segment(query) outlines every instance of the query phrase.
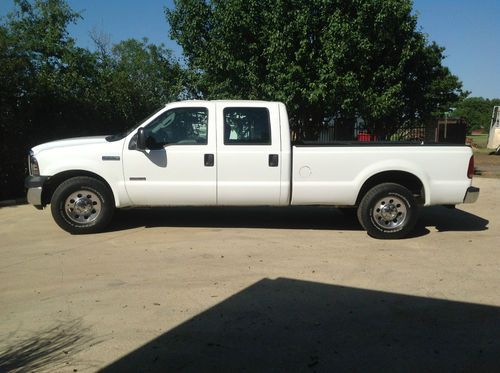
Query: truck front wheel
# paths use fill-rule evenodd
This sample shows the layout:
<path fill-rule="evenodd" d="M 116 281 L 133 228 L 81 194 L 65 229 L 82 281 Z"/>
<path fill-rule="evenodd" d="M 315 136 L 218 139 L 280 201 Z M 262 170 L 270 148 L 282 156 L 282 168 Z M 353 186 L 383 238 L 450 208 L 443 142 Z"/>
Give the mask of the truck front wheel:
<path fill-rule="evenodd" d="M 95 233 L 103 230 L 110 221 L 113 215 L 115 206 L 112 193 L 108 186 L 103 182 L 91 177 L 84 176 L 80 177 L 73 177 L 61 183 L 54 192 L 51 201 L 51 209 L 52 215 L 56 223 L 63 229 L 70 233 L 75 234 Z"/>
<path fill-rule="evenodd" d="M 367 192 L 361 201 L 358 208 L 357 215 L 360 223 L 366 230 L 369 235 L 375 238 L 384 239 L 393 239 L 402 238 L 412 231 L 416 223 L 418 214 L 416 202 L 411 191 L 401 185 L 393 183 L 383 183 L 374 187 Z"/>

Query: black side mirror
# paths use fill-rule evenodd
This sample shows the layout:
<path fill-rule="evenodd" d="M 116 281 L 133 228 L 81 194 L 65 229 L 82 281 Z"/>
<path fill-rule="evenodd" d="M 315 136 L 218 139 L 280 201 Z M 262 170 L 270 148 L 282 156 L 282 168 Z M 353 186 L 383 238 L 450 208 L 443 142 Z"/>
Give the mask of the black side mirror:
<path fill-rule="evenodd" d="M 138 129 L 137 134 L 137 147 L 136 145 L 137 150 L 145 150 L 146 148 L 146 137 L 144 131 L 144 127 L 143 129 L 142 127 Z"/>

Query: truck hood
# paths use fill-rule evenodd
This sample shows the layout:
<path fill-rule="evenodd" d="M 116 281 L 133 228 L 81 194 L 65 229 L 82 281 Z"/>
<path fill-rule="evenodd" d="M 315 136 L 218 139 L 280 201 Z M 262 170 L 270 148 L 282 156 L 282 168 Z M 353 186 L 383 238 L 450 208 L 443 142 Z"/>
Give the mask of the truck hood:
<path fill-rule="evenodd" d="M 57 148 L 70 147 L 78 146 L 82 145 L 97 144 L 106 143 L 107 141 L 105 140 L 106 136 L 95 136 L 91 137 L 83 137 L 66 139 L 49 142 L 38 145 L 32 148 L 32 150 L 35 155 L 40 152 Z"/>

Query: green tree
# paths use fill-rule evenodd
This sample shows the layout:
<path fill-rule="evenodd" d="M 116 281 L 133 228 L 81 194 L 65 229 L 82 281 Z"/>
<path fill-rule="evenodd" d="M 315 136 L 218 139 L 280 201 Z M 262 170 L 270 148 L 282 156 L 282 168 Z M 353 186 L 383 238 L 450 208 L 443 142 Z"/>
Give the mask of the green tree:
<path fill-rule="evenodd" d="M 491 117 L 494 106 L 500 106 L 500 99 L 487 99 L 480 97 L 470 97 L 463 100 L 456 105 L 456 108 L 451 115 L 465 118 L 468 124 L 469 130 L 478 129 L 483 129 L 488 131 L 491 121 Z"/>
<path fill-rule="evenodd" d="M 135 123 L 149 113 L 169 102 L 179 99 L 184 92 L 183 77 L 183 70 L 178 61 L 172 56 L 172 52 L 161 45 L 149 44 L 147 39 L 142 40 L 128 39 L 113 46 L 109 52 L 102 52 L 100 58 L 98 80 L 98 85 L 101 89 L 95 95 L 96 108 L 107 122 L 114 126 L 117 122 L 122 126 L 129 126 Z"/>
<path fill-rule="evenodd" d="M 296 130 L 309 132 L 311 138 L 329 117 L 351 124 L 356 116 L 362 116 L 380 136 L 386 136 L 399 127 L 417 120 L 424 121 L 436 111 L 442 111 L 463 95 L 460 81 L 443 66 L 443 49 L 434 43 L 429 44 L 423 34 L 417 30 L 417 18 L 412 13 L 412 2 L 408 0 L 312 0 L 308 1 L 294 0 L 262 1 L 258 0 L 175 0 L 175 9 L 166 9 L 166 16 L 171 28 L 171 36 L 183 47 L 186 63 L 190 71 L 192 90 L 201 96 L 209 98 L 269 99 L 283 101 L 287 104 L 292 122 Z"/>
<path fill-rule="evenodd" d="M 59 127 L 62 115 L 60 101 L 69 97 L 71 92 L 77 96 L 76 87 L 69 78 L 86 65 L 80 58 L 82 50 L 74 48 L 74 40 L 70 38 L 66 30 L 68 24 L 77 20 L 79 15 L 71 10 L 62 0 L 37 0 L 32 3 L 24 0 L 15 0 L 16 10 L 3 19 L 0 28 L 0 87 L 0 123 L 2 143 L 0 150 L 0 171 L 2 175 L 0 198 L 19 194 L 22 190 L 22 182 L 26 160 L 27 146 L 36 138 L 43 140 L 50 131 L 42 125 L 50 116 L 53 127 Z"/>
<path fill-rule="evenodd" d="M 68 25 L 78 21 L 81 17 L 69 7 L 65 0 L 15 0 L 15 10 L 0 22 L 0 174 L 4 175 L 0 183 L 0 199 L 20 196 L 24 191 L 23 187 L 28 149 L 32 146 L 50 140 L 71 136 L 104 134 L 125 129 L 161 105 L 178 97 L 185 92 L 182 82 L 183 76 L 181 66 L 164 47 L 150 44 L 146 41 L 126 40 L 108 50 L 99 47 L 96 53 L 76 46 L 75 41 L 67 31 Z"/>

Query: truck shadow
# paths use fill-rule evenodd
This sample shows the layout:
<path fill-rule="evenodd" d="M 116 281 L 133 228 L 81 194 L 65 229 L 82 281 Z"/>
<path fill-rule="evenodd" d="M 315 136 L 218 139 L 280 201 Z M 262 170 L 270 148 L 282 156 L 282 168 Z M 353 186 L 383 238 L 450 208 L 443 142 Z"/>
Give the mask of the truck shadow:
<path fill-rule="evenodd" d="M 489 221 L 471 213 L 464 211 L 459 208 L 452 209 L 441 206 L 431 206 L 423 209 L 418 224 L 429 227 L 430 226 L 434 226 L 439 232 L 454 231 L 479 231 L 488 230 Z"/>
<path fill-rule="evenodd" d="M 220 228 L 302 229 L 325 230 L 363 230 L 359 224 L 354 213 L 345 213 L 338 209 L 329 207 L 320 207 L 299 206 L 283 208 L 260 207 L 179 207 L 142 209 L 144 208 L 118 210 L 108 231 L 118 231 L 141 227 L 187 227 Z M 459 209 L 451 209 L 439 206 L 422 208 L 416 228 L 409 238 L 425 235 L 429 233 L 428 227 L 434 226 L 439 231 L 477 231 L 486 230 L 489 221 L 478 216 Z"/>
<path fill-rule="evenodd" d="M 500 367 L 500 308 L 491 306 L 377 291 L 283 278 L 263 279 L 152 340 L 104 368 L 101 372 L 178 372 L 248 372 L 415 371 L 498 371 Z"/>

